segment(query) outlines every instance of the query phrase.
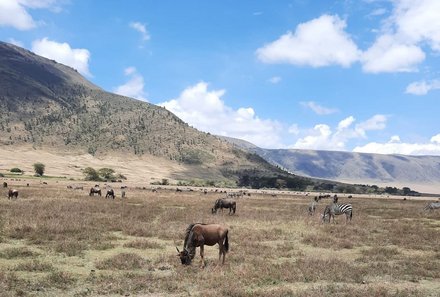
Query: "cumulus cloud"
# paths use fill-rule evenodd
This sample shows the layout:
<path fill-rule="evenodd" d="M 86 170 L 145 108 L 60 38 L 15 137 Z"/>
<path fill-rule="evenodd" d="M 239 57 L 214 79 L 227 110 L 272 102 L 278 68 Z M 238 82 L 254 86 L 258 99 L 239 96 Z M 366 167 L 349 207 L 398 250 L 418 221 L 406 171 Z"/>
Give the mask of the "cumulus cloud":
<path fill-rule="evenodd" d="M 312 20 L 298 25 L 294 33 L 288 32 L 275 41 L 264 46 L 256 51 L 258 59 L 265 63 L 288 63 L 296 65 L 306 65 L 314 67 L 319 67 L 333 65 L 340 65 L 346 68 L 359 59 L 360 53 L 356 45 L 348 34 L 344 30 L 346 26 L 346 22 L 335 15 L 323 15 L 318 18 Z"/>
<path fill-rule="evenodd" d="M 89 68 L 90 52 L 86 49 L 75 49 L 71 47 L 68 43 L 61 43 L 54 41 L 52 41 L 47 38 L 43 38 L 32 42 L 32 51 L 37 54 L 44 57 L 54 60 L 58 62 L 69 66 L 77 70 L 82 74 L 90 77 L 91 75 Z"/>
<path fill-rule="evenodd" d="M 175 114 L 183 120 L 198 129 L 207 132 L 214 134 L 244 139 L 262 147 L 282 147 L 280 135 L 282 128 L 279 122 L 268 119 L 262 119 L 257 116 L 253 108 L 249 107 L 243 107 L 234 109 L 226 105 L 222 98 L 225 93 L 224 89 L 216 90 L 209 90 L 207 82 L 200 82 L 195 85 L 187 88 L 176 98 L 159 104 Z"/>
<path fill-rule="evenodd" d="M 49 9 L 52 11 L 57 12 L 61 10 L 61 7 L 57 4 L 57 0 L 0 0 L 0 26 L 8 26 L 13 27 L 19 30 L 29 30 L 36 27 L 39 24 L 32 17 L 29 13 L 27 9 Z"/>
<path fill-rule="evenodd" d="M 426 81 L 422 81 L 414 82 L 408 85 L 406 89 L 405 93 L 409 94 L 418 95 L 425 95 L 432 90 L 440 89 L 440 80 L 436 79 L 438 80 Z"/>
<path fill-rule="evenodd" d="M 389 18 L 385 20 L 382 32 L 377 38 L 374 44 L 362 55 L 363 70 L 367 72 L 401 72 L 416 71 L 418 66 L 425 58 L 425 54 L 420 46 L 427 44 L 435 51 L 440 51 L 440 1 L 436 0 L 422 0 L 418 1 L 404 0 L 393 0 L 394 7 L 393 12 Z"/>
<path fill-rule="evenodd" d="M 383 115 L 375 115 L 367 120 L 358 124 L 353 125 L 356 120 L 352 115 L 340 121 L 335 129 L 332 129 L 329 125 L 323 124 L 315 125 L 313 129 L 305 131 L 305 136 L 298 139 L 292 148 L 301 149 L 328 150 L 346 150 L 347 142 L 351 139 L 367 138 L 366 137 L 368 131 L 384 129 L 386 126 L 386 121 L 387 117 Z"/>
<path fill-rule="evenodd" d="M 389 141 L 385 143 L 371 142 L 363 146 L 358 146 L 353 149 L 354 152 L 372 153 L 387 154 L 392 154 L 415 155 L 440 155 L 440 133 L 431 138 L 429 142 L 423 143 L 409 143 L 401 142 L 400 137 L 396 135 L 391 137 Z"/>
<path fill-rule="evenodd" d="M 114 91 L 117 94 L 141 100 L 147 101 L 147 94 L 144 90 L 145 85 L 143 76 L 138 73 L 136 67 L 129 67 L 124 70 L 124 75 L 130 79 L 125 83 L 115 88 Z"/>
<path fill-rule="evenodd" d="M 419 46 L 411 44 L 400 43 L 395 36 L 389 35 L 381 35 L 375 42 L 362 56 L 363 68 L 365 72 L 375 73 L 386 72 L 409 72 L 417 70 L 417 65 L 421 63 L 425 58 L 425 54 Z"/>
<path fill-rule="evenodd" d="M 130 27 L 140 33 L 143 41 L 146 41 L 150 39 L 150 37 L 149 33 L 146 28 L 146 25 L 139 22 L 131 22 L 129 25 Z"/>
<path fill-rule="evenodd" d="M 338 110 L 334 108 L 328 108 L 320 105 L 312 101 L 307 101 L 309 102 L 301 102 L 300 104 L 305 107 L 310 109 L 314 112 L 319 115 L 326 115 L 338 112 Z"/>

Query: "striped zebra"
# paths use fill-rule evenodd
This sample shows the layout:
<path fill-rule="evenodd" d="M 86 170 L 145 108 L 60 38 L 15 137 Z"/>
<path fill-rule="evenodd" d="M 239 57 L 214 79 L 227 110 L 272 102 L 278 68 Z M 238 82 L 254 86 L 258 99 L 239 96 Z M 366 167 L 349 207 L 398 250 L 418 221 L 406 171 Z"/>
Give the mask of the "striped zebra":
<path fill-rule="evenodd" d="M 433 202 L 429 203 L 429 204 L 425 206 L 424 210 L 427 211 L 427 210 L 431 211 L 436 209 L 440 209 L 440 202 Z"/>
<path fill-rule="evenodd" d="M 341 204 L 333 203 L 331 204 L 326 206 L 326 207 L 323 214 L 322 215 L 322 222 L 328 221 L 330 224 L 332 216 L 333 218 L 333 223 L 335 223 L 335 215 L 339 215 L 344 214 L 346 215 L 346 224 L 349 219 L 351 221 L 353 214 L 353 209 L 351 204 Z"/>

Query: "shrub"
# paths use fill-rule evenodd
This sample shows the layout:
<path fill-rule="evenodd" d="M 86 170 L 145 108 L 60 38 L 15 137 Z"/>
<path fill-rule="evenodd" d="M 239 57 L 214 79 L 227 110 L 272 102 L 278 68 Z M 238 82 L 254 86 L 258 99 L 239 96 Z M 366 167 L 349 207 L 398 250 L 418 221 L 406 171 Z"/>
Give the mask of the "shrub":
<path fill-rule="evenodd" d="M 85 175 L 85 180 L 92 181 L 101 181 L 101 177 L 100 179 L 98 172 L 95 169 L 91 167 L 88 167 L 83 170 L 83 174 Z"/>
<path fill-rule="evenodd" d="M 10 169 L 10 172 L 15 173 L 21 173 L 21 174 L 25 172 L 23 171 L 19 168 L 15 167 L 15 168 Z"/>

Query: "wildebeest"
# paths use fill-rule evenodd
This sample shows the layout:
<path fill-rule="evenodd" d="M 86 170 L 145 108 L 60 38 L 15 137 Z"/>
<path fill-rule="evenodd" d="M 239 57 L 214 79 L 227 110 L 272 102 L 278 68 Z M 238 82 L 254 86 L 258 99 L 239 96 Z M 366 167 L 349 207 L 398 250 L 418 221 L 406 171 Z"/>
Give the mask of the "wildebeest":
<path fill-rule="evenodd" d="M 18 190 L 14 189 L 9 189 L 8 194 L 8 199 L 17 198 L 18 198 L 18 192 L 19 194 Z"/>
<path fill-rule="evenodd" d="M 105 198 L 111 198 L 115 199 L 115 197 L 114 190 L 112 189 L 111 189 L 107 190 L 107 192 Z"/>
<path fill-rule="evenodd" d="M 229 214 L 231 214 L 231 211 L 234 215 L 236 211 L 236 201 L 231 200 L 227 199 L 217 199 L 214 204 L 214 206 L 211 210 L 212 214 L 216 214 L 218 209 L 221 209 L 223 213 L 223 208 L 228 208 L 229 210 Z"/>
<path fill-rule="evenodd" d="M 9 187 L 8 186 L 7 182 L 3 182 L 3 187 L 5 188 Z"/>
<path fill-rule="evenodd" d="M 90 189 L 89 196 L 94 196 L 94 194 L 99 194 L 97 195 L 101 196 L 101 189 L 97 187 L 93 187 Z"/>
<path fill-rule="evenodd" d="M 126 191 L 125 190 L 121 190 L 121 198 L 125 198 L 126 194 Z"/>
<path fill-rule="evenodd" d="M 424 210 L 427 211 L 427 210 L 431 211 L 436 209 L 440 209 L 440 202 L 433 202 L 429 203 L 429 204 L 425 206 Z"/>
<path fill-rule="evenodd" d="M 181 252 L 176 246 L 182 265 L 190 265 L 192 260 L 193 260 L 196 252 L 196 247 L 200 247 L 200 254 L 202 267 L 205 267 L 204 254 L 204 245 L 212 246 L 218 243 L 219 247 L 219 263 L 223 254 L 223 258 L 222 265 L 225 261 L 225 256 L 229 249 L 228 234 L 228 228 L 218 224 L 212 224 L 192 223 L 186 229 L 183 249 Z"/>

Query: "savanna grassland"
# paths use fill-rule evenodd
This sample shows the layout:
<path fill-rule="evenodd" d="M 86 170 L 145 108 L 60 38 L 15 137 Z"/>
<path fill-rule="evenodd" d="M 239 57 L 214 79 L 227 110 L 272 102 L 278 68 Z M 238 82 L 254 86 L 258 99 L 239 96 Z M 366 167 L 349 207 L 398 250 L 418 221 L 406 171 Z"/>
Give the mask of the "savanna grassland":
<path fill-rule="evenodd" d="M 309 217 L 306 210 L 311 197 L 285 194 L 271 195 L 253 193 L 251 197 L 237 198 L 237 215 L 230 216 L 226 213 L 213 215 L 209 212 L 214 200 L 226 195 L 214 192 L 161 190 L 153 192 L 148 188 L 127 188 L 127 198 L 121 201 L 120 190 L 115 186 L 117 196 L 116 200 L 107 200 L 103 197 L 88 197 L 88 186 L 81 190 L 66 189 L 66 184 L 49 181 L 47 185 L 30 180 L 30 186 L 17 187 L 20 192 L 18 200 L 7 200 L 6 189 L 0 189 L 0 296 L 262 296 L 440 296 L 440 212 L 423 212 L 424 201 L 396 199 L 348 198 L 341 197 L 340 202 L 351 202 L 355 210 L 352 224 L 344 224 L 345 217 L 337 217 L 336 225 L 320 224 L 319 216 L 328 200 L 322 201 L 315 216 Z M 220 223 L 229 227 L 230 250 L 224 266 L 218 265 L 218 247 L 205 247 L 206 268 L 201 270 L 199 250 L 191 266 L 181 266 L 175 247 L 182 247 L 185 228 L 192 222 Z"/>

